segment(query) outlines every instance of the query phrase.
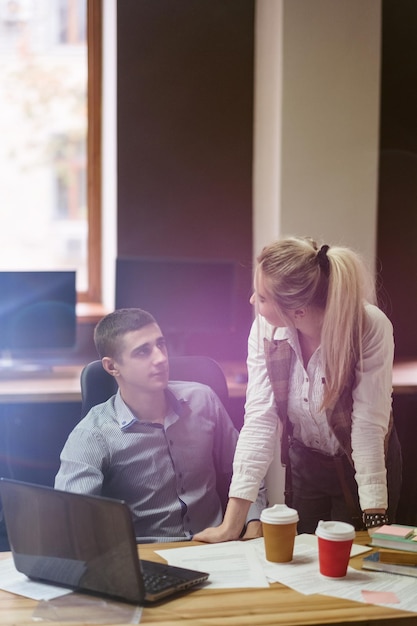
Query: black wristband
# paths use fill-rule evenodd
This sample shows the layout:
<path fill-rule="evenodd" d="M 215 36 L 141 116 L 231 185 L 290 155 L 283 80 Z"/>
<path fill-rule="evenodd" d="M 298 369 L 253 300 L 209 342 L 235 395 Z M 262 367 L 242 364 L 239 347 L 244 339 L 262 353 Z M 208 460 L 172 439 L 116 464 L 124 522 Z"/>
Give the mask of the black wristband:
<path fill-rule="evenodd" d="M 364 524 L 367 529 L 372 528 L 378 527 L 389 523 L 388 516 L 384 513 L 363 513 L 363 520 Z"/>

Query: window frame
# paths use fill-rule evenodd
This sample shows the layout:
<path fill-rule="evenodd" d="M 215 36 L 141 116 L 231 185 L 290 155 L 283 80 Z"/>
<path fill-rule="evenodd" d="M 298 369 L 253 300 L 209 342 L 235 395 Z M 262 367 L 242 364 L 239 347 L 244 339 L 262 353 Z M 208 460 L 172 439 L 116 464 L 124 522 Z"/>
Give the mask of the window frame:
<path fill-rule="evenodd" d="M 101 303 L 102 297 L 102 290 L 101 285 L 102 279 L 101 256 L 102 247 L 101 240 L 101 231 L 102 217 L 101 212 L 102 196 L 101 191 L 102 169 L 101 159 L 102 135 L 101 131 L 102 119 L 102 27 L 103 13 L 102 0 L 87 0 L 87 46 L 88 54 L 87 58 L 88 70 L 87 99 L 88 118 L 87 143 L 87 208 L 88 220 L 87 264 L 88 286 L 87 292 L 78 292 L 78 302 L 97 304 Z"/>

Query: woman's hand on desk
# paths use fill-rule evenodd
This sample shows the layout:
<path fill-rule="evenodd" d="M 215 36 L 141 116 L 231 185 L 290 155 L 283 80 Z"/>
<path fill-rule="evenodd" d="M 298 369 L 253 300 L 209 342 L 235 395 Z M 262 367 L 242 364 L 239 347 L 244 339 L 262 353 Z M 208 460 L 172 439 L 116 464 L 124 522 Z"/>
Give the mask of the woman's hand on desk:
<path fill-rule="evenodd" d="M 240 539 L 243 540 L 249 540 L 263 536 L 261 522 L 257 520 L 251 520 L 248 524 L 244 533 L 242 536 L 234 534 L 226 527 L 224 523 L 217 527 L 210 527 L 193 536 L 193 540 L 209 543 L 217 543 Z"/>
<path fill-rule="evenodd" d="M 210 527 L 194 535 L 193 540 L 211 543 L 215 543 L 236 540 L 240 538 L 243 529 L 245 525 L 246 518 L 250 505 L 250 501 L 238 498 L 230 498 L 228 502 L 223 522 L 217 527 Z M 244 539 L 253 538 L 258 535 L 245 536 L 249 532 L 254 533 L 256 521 L 253 521 L 248 524 Z"/>
<path fill-rule="evenodd" d="M 226 526 L 222 522 L 222 524 L 216 527 L 211 527 L 207 528 L 193 536 L 193 540 L 209 543 L 217 543 L 229 541 L 234 540 L 239 538 L 239 533 L 235 537 Z"/>

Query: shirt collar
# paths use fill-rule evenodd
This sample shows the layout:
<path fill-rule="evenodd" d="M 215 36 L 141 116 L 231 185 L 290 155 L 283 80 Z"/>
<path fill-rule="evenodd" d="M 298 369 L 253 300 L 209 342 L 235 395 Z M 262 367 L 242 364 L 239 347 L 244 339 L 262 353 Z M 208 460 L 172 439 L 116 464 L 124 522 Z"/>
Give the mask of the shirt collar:
<path fill-rule="evenodd" d="M 277 327 L 274 332 L 273 337 L 274 340 L 287 340 L 289 344 L 300 361 L 303 362 L 299 340 L 298 333 L 296 328 L 290 327 Z M 311 362 L 315 362 L 319 358 L 320 352 L 320 345 L 315 352 L 314 361 Z"/>
<path fill-rule="evenodd" d="M 292 349 L 299 359 L 302 360 L 301 354 L 301 350 L 299 342 L 298 334 L 296 329 L 292 327 L 277 327 L 274 332 L 273 339 L 280 340 L 287 340 Z"/>
<path fill-rule="evenodd" d="M 140 422 L 131 411 L 122 398 L 119 389 L 116 394 L 114 403 L 115 409 L 116 419 L 119 425 L 122 430 L 127 429 L 133 422 Z M 167 416 L 170 415 L 174 417 L 181 417 L 183 414 L 187 400 L 181 397 L 177 398 L 168 386 L 165 391 L 166 396 L 168 400 L 168 407 L 169 407 Z"/>
<path fill-rule="evenodd" d="M 273 335 L 273 339 L 280 340 L 287 340 L 293 348 L 298 344 L 298 334 L 296 328 L 286 327 L 276 327 Z"/>

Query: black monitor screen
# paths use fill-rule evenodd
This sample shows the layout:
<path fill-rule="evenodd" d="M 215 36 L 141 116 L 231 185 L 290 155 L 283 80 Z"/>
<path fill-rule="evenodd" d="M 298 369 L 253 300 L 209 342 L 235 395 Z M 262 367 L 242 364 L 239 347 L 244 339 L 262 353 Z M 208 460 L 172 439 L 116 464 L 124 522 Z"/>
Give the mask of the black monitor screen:
<path fill-rule="evenodd" d="M 76 271 L 2 271 L 0 275 L 0 351 L 25 352 L 73 347 L 76 339 Z"/>
<path fill-rule="evenodd" d="M 230 332 L 234 326 L 236 264 L 232 261 L 163 259 L 159 258 L 119 258 L 117 262 L 116 275 L 116 308 L 139 307 L 151 313 L 156 319 L 164 333 L 178 333 L 182 334 Z"/>

